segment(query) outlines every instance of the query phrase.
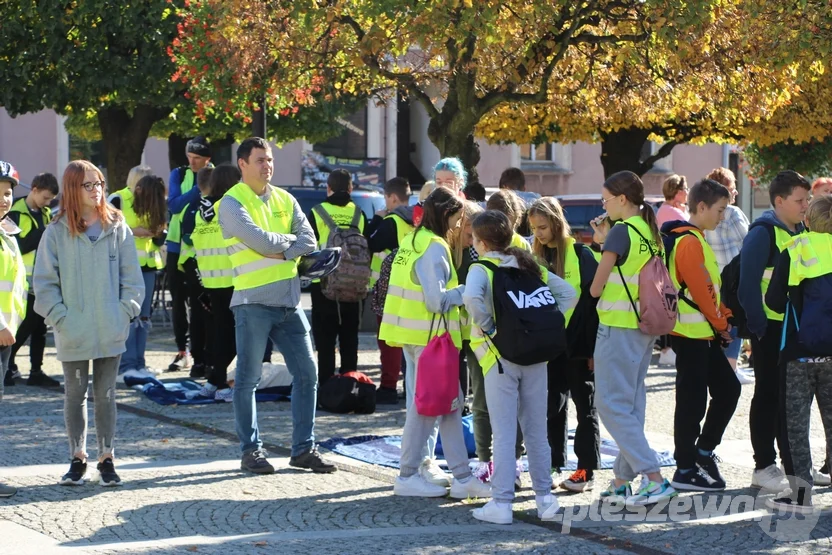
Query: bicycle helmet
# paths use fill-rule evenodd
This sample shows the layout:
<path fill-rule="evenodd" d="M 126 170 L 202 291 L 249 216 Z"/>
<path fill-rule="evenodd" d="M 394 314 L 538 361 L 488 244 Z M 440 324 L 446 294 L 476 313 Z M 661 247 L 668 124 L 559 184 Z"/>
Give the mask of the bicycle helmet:
<path fill-rule="evenodd" d="M 11 182 L 15 188 L 19 183 L 19 175 L 16 169 L 9 163 L 4 161 L 0 161 L 0 180 Z"/>
<path fill-rule="evenodd" d="M 301 278 L 312 280 L 319 279 L 328 275 L 334 271 L 340 263 L 341 255 L 341 247 L 326 248 L 301 257 L 298 267 L 298 272 Z"/>

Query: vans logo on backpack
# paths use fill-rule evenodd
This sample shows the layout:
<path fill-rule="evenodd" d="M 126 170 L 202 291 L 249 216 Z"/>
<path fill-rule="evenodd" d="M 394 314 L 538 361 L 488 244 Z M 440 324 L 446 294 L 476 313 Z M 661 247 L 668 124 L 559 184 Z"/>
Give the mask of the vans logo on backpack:
<path fill-rule="evenodd" d="M 542 306 L 553 305 L 557 304 L 547 285 L 539 288 L 530 294 L 520 291 L 516 293 L 512 291 L 507 291 L 507 293 L 517 307 L 521 309 L 533 307 L 538 308 Z"/>

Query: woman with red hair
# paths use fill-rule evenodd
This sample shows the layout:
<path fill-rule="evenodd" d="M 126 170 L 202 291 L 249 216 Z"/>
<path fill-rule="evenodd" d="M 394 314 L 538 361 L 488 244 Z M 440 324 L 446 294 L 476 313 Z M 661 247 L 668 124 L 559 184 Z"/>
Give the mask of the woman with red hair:
<path fill-rule="evenodd" d="M 832 177 L 819 177 L 812 183 L 811 190 L 812 198 L 817 197 L 821 195 L 832 194 Z"/>
<path fill-rule="evenodd" d="M 106 202 L 104 176 L 92 162 L 78 160 L 70 163 L 63 174 L 61 211 L 46 228 L 38 249 L 33 277 L 36 299 L 34 309 L 53 327 L 58 360 L 62 362 L 65 388 L 64 415 L 70 446 L 71 467 L 59 483 L 63 485 L 82 485 L 86 476 L 87 394 L 92 360 L 92 382 L 95 405 L 95 422 L 99 461 L 97 467 L 101 486 L 115 486 L 121 484 L 113 463 L 116 414 L 115 392 L 117 372 L 121 355 L 125 350 L 131 320 L 139 316 L 145 292 L 133 236 L 121 213 Z"/>

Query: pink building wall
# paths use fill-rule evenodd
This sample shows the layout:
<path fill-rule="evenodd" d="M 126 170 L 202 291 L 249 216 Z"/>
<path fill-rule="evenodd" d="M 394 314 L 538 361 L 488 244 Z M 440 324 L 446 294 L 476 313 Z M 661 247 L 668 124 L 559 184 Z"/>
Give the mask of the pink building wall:
<path fill-rule="evenodd" d="M 46 110 L 36 113 L 23 115 L 13 118 L 4 110 L 0 108 L 0 159 L 10 163 L 18 170 L 22 183 L 29 183 L 37 173 L 48 172 L 60 176 L 66 163 L 59 160 L 60 154 L 66 151 L 68 145 L 59 145 L 59 136 L 58 129 L 62 127 L 62 119 L 54 111 Z"/>

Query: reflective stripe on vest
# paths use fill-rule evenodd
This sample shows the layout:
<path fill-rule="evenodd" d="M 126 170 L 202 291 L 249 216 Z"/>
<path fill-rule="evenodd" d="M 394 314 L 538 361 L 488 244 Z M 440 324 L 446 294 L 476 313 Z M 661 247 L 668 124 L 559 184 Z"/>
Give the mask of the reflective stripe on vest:
<path fill-rule="evenodd" d="M 134 237 L 134 241 L 138 257 L 139 265 L 154 269 L 163 269 L 164 267 L 159 247 L 153 243 L 153 238 L 149 237 Z M 121 211 L 124 216 L 126 225 L 132 229 L 138 227 L 149 228 L 146 218 L 139 218 L 134 209 L 134 202 L 135 198 L 134 193 L 127 188 L 115 192 L 121 199 Z"/>
<path fill-rule="evenodd" d="M 259 287 L 272 283 L 297 277 L 297 260 L 280 260 L 265 257 L 247 246 L 235 237 L 226 240 L 232 272 L 232 283 L 235 289 L 242 290 Z M 263 202 L 247 184 L 241 182 L 230 189 L 225 195 L 237 200 L 250 216 L 255 224 L 265 231 L 283 234 L 290 234 L 292 230 L 294 207 L 294 199 L 288 192 L 268 184 L 270 192 L 268 202 Z"/>
<path fill-rule="evenodd" d="M 788 285 L 792 287 L 797 286 L 804 280 L 817 278 L 832 272 L 832 235 L 825 233 L 810 232 L 795 237 L 787 245 L 791 262 Z"/>
<path fill-rule="evenodd" d="M 385 250 L 373 254 L 371 261 L 371 276 L 369 288 L 373 287 L 380 276 L 381 267 L 384 260 L 392 251 L 390 250 Z M 406 222 L 403 218 L 397 214 L 389 214 L 383 219 L 391 219 L 395 222 L 397 233 L 397 239 L 399 245 L 403 239 L 409 233 L 413 231 L 414 227 Z"/>
<path fill-rule="evenodd" d="M 597 306 L 600 323 L 608 326 L 631 329 L 638 329 L 638 319 L 630 301 L 617 269 L 613 268 L 610 278 L 605 285 Z M 630 249 L 625 262 L 620 268 L 630 294 L 638 309 L 639 294 L 638 277 L 641 270 L 651 258 L 651 250 L 656 253 L 660 252 L 659 246 L 653 239 L 648 246 L 636 231 L 627 226 L 630 242 Z M 624 225 L 628 223 L 635 227 L 646 238 L 654 237 L 650 227 L 641 216 L 636 215 L 623 222 L 619 221 L 614 225 Z"/>
<path fill-rule="evenodd" d="M 714 332 L 709 322 L 702 312 L 694 308 L 684 300 L 680 298 L 678 302 L 677 321 L 672 332 L 682 336 L 693 339 L 706 339 L 714 337 Z M 717 307 L 720 303 L 720 296 L 721 278 L 718 262 L 712 250 L 699 230 L 690 230 L 690 234 L 700 242 L 704 257 L 704 265 L 710 277 L 711 283 L 715 290 Z M 682 291 L 682 285 L 677 278 L 676 256 L 679 243 L 688 235 L 679 235 L 675 240 L 674 247 L 671 254 L 668 266 L 672 281 L 677 290 Z M 688 292 L 685 297 L 692 300 Z"/>
<path fill-rule="evenodd" d="M 193 233 L 191 233 L 191 239 L 194 243 L 197 267 L 199 267 L 199 275 L 202 279 L 202 286 L 208 289 L 220 289 L 232 286 L 233 276 L 231 269 L 231 260 L 228 255 L 228 249 L 225 245 L 225 241 L 222 237 L 222 229 L 220 225 L 220 201 L 214 202 L 214 218 L 208 223 L 202 216 L 202 212 L 197 212 Z"/>
<path fill-rule="evenodd" d="M 0 312 L 5 320 L 7 329 L 14 336 L 25 316 L 27 303 L 27 292 L 28 288 L 24 263 L 15 239 L 6 235 L 0 235 L 0 239 L 4 244 L 0 250 Z"/>
<path fill-rule="evenodd" d="M 20 228 L 19 238 L 23 238 L 27 237 L 31 230 L 38 228 L 38 223 L 33 217 L 24 197 L 16 201 L 11 207 L 10 212 L 16 212 L 20 214 L 18 227 Z M 27 279 L 31 279 L 35 262 L 37 248 L 21 256 L 25 267 Z M 44 226 L 49 224 L 51 220 L 51 210 L 47 207 L 43 207 L 41 211 Z"/>
<path fill-rule="evenodd" d="M 393 262 L 382 321 L 379 330 L 379 338 L 394 346 L 408 345 L 425 346 L 429 340 L 431 325 L 436 335 L 440 315 L 430 313 L 427 308 L 422 287 L 413 281 L 413 274 L 416 262 L 434 242 L 440 243 L 445 249 L 451 274 L 445 288 L 452 289 L 458 285 L 458 278 L 452 262 L 450 248 L 445 241 L 426 229 L 406 235 L 401 241 L 399 249 Z M 445 316 L 452 339 L 457 348 L 461 348 L 460 316 L 458 307 L 452 307 Z"/>
<path fill-rule="evenodd" d="M 482 370 L 484 376 L 495 366 L 500 355 L 496 345 L 488 338 L 479 326 L 473 326 L 471 332 L 470 347 L 475 354 Z M 480 267 L 486 272 L 493 298 L 493 280 L 494 274 L 491 269 L 482 266 Z M 500 261 L 497 259 L 487 257 L 483 257 L 478 260 L 492 263 L 499 267 Z M 546 283 L 548 276 L 548 269 L 542 266 L 540 267 L 542 280 Z M 486 304 L 493 307 L 493 299 L 485 299 Z M 498 334 L 499 332 L 499 322 L 494 321 Z M 575 249 L 571 249 L 573 253 Z"/>
<path fill-rule="evenodd" d="M 766 305 L 765 300 L 766 293 L 769 287 L 774 268 L 773 266 L 767 266 L 764 271 L 761 286 L 763 308 L 768 320 L 780 321 L 784 321 L 784 315 L 776 312 L 772 310 Z M 795 236 L 791 235 L 780 227 L 774 226 L 775 238 L 775 243 L 779 253 L 782 252 Z M 775 261 L 777 257 L 774 256 L 770 258 Z"/>
<path fill-rule="evenodd" d="M 166 240 L 172 242 L 177 243 L 181 243 L 181 226 L 185 210 L 187 206 L 186 204 L 179 213 L 171 213 L 171 215 L 168 232 Z M 184 195 L 190 191 L 195 185 L 195 173 L 188 167 L 186 167 L 184 176 L 180 184 L 180 194 Z"/>

